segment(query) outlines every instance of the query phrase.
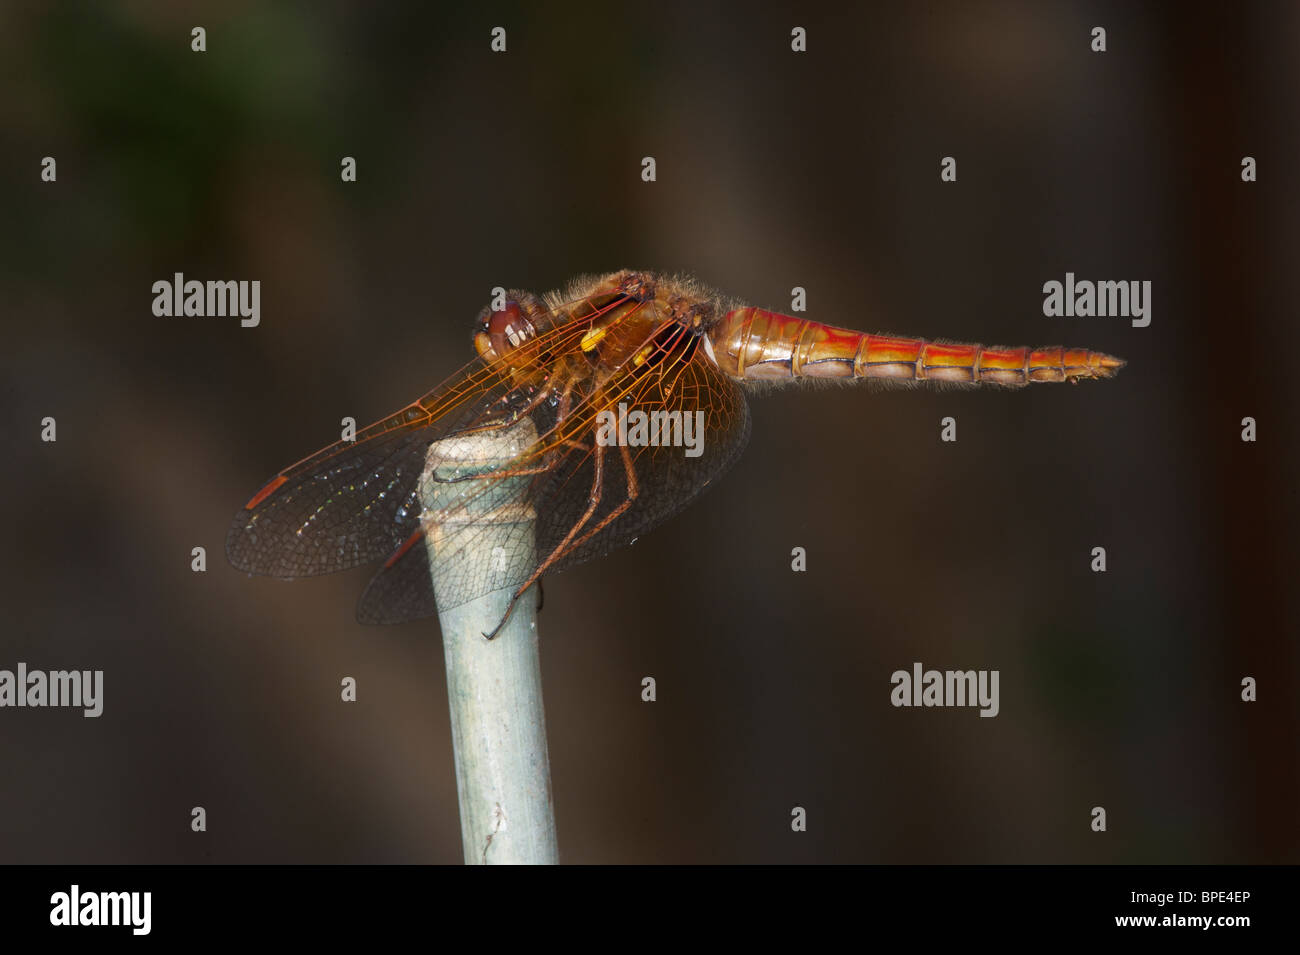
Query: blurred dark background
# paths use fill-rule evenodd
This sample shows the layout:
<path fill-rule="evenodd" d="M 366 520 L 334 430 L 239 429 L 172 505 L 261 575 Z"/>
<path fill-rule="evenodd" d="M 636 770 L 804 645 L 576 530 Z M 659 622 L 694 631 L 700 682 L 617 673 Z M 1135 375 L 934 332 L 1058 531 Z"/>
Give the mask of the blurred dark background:
<path fill-rule="evenodd" d="M 610 558 L 549 579 L 540 628 L 561 855 L 566 862 L 1300 862 L 1296 624 L 1289 596 L 1296 572 L 1295 287 L 1300 11 L 1292 4 L 889 4 L 855 11 L 746 4 L 729 14 L 691 4 L 433 6 L 139 2 L 0 6 L 3 418 L 9 439 L 0 492 L 10 532 L 0 562 L 0 667 L 104 669 L 105 715 L 94 721 L 69 710 L 0 710 L 0 862 L 457 862 L 462 858 L 438 622 L 362 628 L 352 614 L 371 569 L 292 583 L 244 577 L 224 562 L 229 518 L 276 469 L 335 439 L 342 416 L 370 422 L 421 394 L 469 359 L 471 322 L 496 285 L 546 291 L 579 274 L 627 267 L 686 272 L 754 304 L 788 311 L 792 286 L 808 288 L 809 317 L 862 329 L 993 343 L 1088 346 L 1130 361 L 1116 381 L 1003 392 L 805 390 L 755 398 L 753 440 L 739 467 L 681 516 Z M 889 675 L 912 665 L 1001 670 L 1001 712 L 891 708 Z M 1065 275 L 1153 281 L 1153 322 L 1044 318 L 1041 285 Z M 153 316 L 151 284 L 178 271 L 197 279 L 260 279 L 262 322 Z M 939 443 L 942 416 L 958 418 L 958 443 Z M 940 157 L 957 158 L 958 183 L 939 182 Z M 359 702 L 338 701 L 343 676 L 358 678 Z M 808 29 L 808 53 L 790 53 L 791 27 Z M 1259 679 L 1259 702 L 1238 701 L 1245 675 Z M 792 806 L 808 808 L 808 832 L 789 831 Z M 508 53 L 489 51 L 491 27 L 507 28 Z M 1091 27 L 1108 29 L 1108 53 L 1090 52 Z M 808 572 L 790 572 L 791 547 L 808 548 Z M 1259 419 L 1258 443 L 1239 440 L 1244 415 Z M 341 157 L 357 157 L 358 182 L 340 182 Z M 1108 548 L 1109 572 L 1089 572 L 1095 545 Z M 1094 805 L 1107 807 L 1109 832 L 1089 831 Z M 208 809 L 209 832 L 189 831 L 194 805 Z M 658 703 L 639 701 L 644 675 L 658 679 Z M 58 443 L 38 440 L 44 416 L 58 419 Z M 1244 155 L 1258 159 L 1259 182 L 1240 182 Z M 208 572 L 190 572 L 193 546 L 208 548 Z M 58 183 L 39 181 L 45 155 L 57 158 Z M 194 25 L 206 27 L 208 52 L 190 52 Z M 658 182 L 639 179 L 645 155 L 658 159 Z"/>

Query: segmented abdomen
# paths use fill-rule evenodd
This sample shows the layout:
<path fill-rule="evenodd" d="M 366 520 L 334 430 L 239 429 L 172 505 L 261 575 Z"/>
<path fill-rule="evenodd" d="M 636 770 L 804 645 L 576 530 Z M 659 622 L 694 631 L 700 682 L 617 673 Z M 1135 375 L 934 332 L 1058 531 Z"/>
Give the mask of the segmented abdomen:
<path fill-rule="evenodd" d="M 755 308 L 741 308 L 729 313 L 709 334 L 719 368 L 736 379 L 769 381 L 798 378 L 861 378 L 986 383 L 1015 387 L 1031 383 L 1112 377 L 1125 362 L 1111 356 L 1085 349 L 1068 349 L 1058 346 L 1039 348 L 989 348 L 976 344 L 947 344 L 909 338 L 867 334 Z"/>

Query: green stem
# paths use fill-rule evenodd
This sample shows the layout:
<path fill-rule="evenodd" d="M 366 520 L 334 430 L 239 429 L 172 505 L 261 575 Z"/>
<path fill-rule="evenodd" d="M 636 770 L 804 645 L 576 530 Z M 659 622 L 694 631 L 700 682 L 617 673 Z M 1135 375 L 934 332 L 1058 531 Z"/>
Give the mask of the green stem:
<path fill-rule="evenodd" d="M 443 637 L 464 851 L 466 864 L 556 864 L 558 856 L 545 727 L 534 592 L 524 593 L 493 640 L 484 639 L 508 612 L 514 586 L 508 586 L 439 613 Z M 535 439 L 532 423 L 526 419 L 514 428 L 443 440 L 431 446 L 427 477 L 434 469 L 444 482 L 422 481 L 426 507 L 434 514 L 451 507 L 451 515 L 425 536 L 438 606 L 450 603 L 451 579 L 457 567 L 491 568 L 507 581 L 525 578 L 535 562 L 531 509 L 511 501 L 524 478 L 498 478 L 486 494 L 475 480 L 444 481 L 449 471 L 460 477 L 489 473 Z"/>

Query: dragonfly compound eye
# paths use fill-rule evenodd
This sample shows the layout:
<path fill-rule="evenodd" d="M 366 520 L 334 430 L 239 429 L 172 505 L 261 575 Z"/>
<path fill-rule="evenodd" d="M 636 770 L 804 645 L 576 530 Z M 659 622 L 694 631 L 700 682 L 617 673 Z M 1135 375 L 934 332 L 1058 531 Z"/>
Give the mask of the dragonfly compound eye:
<path fill-rule="evenodd" d="M 519 302 L 509 301 L 502 310 L 495 311 L 485 310 L 480 323 L 480 329 L 475 338 L 475 344 L 480 355 L 489 360 L 503 356 L 526 341 L 536 336 L 536 329 L 521 307 Z"/>

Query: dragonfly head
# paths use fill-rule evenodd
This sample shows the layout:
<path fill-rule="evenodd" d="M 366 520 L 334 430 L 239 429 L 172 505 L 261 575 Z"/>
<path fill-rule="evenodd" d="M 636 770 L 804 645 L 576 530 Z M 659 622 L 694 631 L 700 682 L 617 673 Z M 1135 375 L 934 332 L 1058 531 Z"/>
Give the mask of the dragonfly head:
<path fill-rule="evenodd" d="M 514 294 L 509 298 L 501 309 L 484 308 L 479 316 L 477 331 L 474 338 L 475 347 L 481 357 L 489 362 L 502 358 L 521 345 L 537 336 L 540 322 L 546 307 L 532 295 Z"/>

